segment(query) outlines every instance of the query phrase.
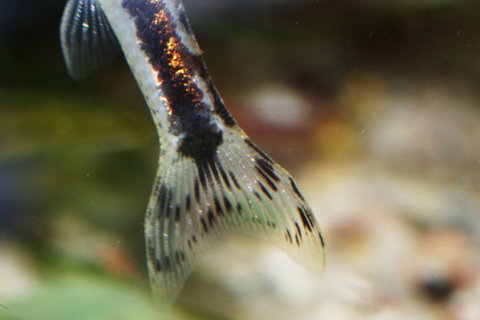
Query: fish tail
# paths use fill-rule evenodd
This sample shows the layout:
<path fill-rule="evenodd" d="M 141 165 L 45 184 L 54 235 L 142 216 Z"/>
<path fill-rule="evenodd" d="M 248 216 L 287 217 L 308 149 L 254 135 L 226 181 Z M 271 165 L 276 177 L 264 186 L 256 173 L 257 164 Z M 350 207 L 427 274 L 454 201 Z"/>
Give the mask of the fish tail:
<path fill-rule="evenodd" d="M 276 163 L 255 145 L 237 126 L 224 131 L 224 140 L 213 154 L 200 158 L 193 159 L 175 152 L 161 157 L 159 170 L 150 201 L 146 218 L 146 234 L 148 265 L 155 295 L 164 301 L 172 301 L 178 294 L 204 251 L 213 244 L 231 234 L 243 234 L 260 238 L 271 242 L 283 249 L 299 262 L 317 271 L 322 270 L 324 263 L 324 241 L 315 218 L 289 173 Z"/>

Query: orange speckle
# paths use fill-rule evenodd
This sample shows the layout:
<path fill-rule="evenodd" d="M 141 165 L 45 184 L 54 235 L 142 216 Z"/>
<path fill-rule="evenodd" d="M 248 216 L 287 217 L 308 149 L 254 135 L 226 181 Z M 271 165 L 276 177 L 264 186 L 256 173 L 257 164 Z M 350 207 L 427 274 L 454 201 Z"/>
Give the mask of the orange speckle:
<path fill-rule="evenodd" d="M 155 14 L 154 24 L 158 24 L 162 23 L 166 21 L 168 21 L 168 16 L 165 10 L 161 10 Z"/>
<path fill-rule="evenodd" d="M 176 40 L 176 38 L 172 36 L 173 37 L 170 37 L 167 43 L 167 48 L 170 53 L 175 49 L 177 45 Z"/>

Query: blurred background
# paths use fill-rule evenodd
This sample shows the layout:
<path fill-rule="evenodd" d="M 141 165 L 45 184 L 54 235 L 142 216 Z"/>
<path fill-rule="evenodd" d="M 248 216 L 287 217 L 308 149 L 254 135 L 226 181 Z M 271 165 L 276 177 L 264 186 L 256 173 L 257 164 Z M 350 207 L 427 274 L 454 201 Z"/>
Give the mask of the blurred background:
<path fill-rule="evenodd" d="M 252 139 L 293 174 L 321 223 L 327 242 L 327 267 L 322 277 L 308 272 L 274 248 L 251 239 L 233 237 L 209 252 L 187 284 L 173 310 L 158 310 L 151 298 L 146 273 L 142 223 L 157 164 L 157 136 L 139 90 L 122 58 L 78 83 L 67 77 L 58 42 L 58 28 L 64 0 L 0 0 L 0 320 L 160 319 L 376 319 L 434 319 L 467 320 L 480 319 L 480 73 L 480 2 L 463 0 L 342 0 L 190 0 L 185 2 L 210 71 L 229 109 Z"/>

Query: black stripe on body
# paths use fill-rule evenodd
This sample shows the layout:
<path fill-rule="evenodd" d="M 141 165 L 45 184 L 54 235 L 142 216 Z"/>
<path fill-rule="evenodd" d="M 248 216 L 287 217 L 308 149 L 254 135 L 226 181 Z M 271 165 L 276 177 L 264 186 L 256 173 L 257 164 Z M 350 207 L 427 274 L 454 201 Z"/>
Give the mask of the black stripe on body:
<path fill-rule="evenodd" d="M 193 35 L 187 18 L 182 6 L 178 17 L 173 15 L 163 0 L 124 0 L 122 4 L 135 22 L 137 38 L 152 68 L 158 75 L 157 82 L 167 101 L 168 107 L 169 132 L 174 135 L 182 137 L 179 147 L 179 152 L 185 156 L 198 160 L 213 157 L 216 150 L 223 140 L 223 133 L 215 122 L 213 115 L 218 115 L 228 127 L 237 124 L 224 106 L 220 97 L 211 80 L 201 56 L 195 53 L 182 42 L 181 29 Z M 207 104 L 203 101 L 206 94 L 195 81 L 195 77 L 200 78 L 205 84 L 209 94 L 213 97 L 213 106 Z"/>

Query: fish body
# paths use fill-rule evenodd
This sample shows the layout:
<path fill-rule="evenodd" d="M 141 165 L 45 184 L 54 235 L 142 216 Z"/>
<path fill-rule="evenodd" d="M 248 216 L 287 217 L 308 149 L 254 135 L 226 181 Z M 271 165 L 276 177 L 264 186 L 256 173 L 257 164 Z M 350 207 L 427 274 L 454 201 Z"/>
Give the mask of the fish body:
<path fill-rule="evenodd" d="M 158 132 L 160 149 L 159 166 L 146 214 L 145 229 L 148 267 L 154 294 L 164 301 L 172 301 L 177 296 L 205 249 L 234 232 L 258 237 L 272 242 L 284 249 L 301 263 L 319 271 L 324 263 L 324 241 L 315 218 L 289 173 L 275 162 L 252 142 L 228 112 L 209 75 L 187 17 L 182 1 L 178 0 L 69 0 L 65 9 L 61 26 L 61 42 L 68 70 L 74 78 L 81 78 L 97 67 L 107 62 L 117 49 L 121 49 L 145 98 Z"/>

